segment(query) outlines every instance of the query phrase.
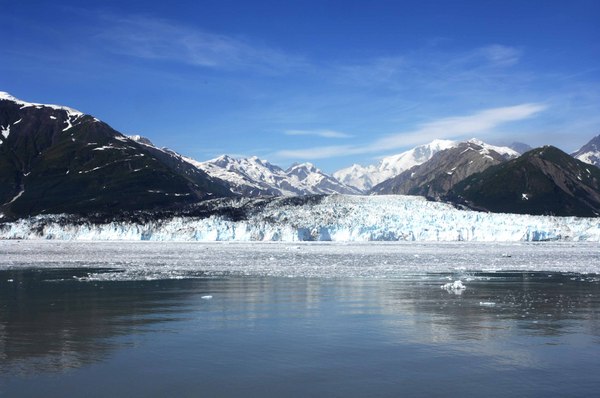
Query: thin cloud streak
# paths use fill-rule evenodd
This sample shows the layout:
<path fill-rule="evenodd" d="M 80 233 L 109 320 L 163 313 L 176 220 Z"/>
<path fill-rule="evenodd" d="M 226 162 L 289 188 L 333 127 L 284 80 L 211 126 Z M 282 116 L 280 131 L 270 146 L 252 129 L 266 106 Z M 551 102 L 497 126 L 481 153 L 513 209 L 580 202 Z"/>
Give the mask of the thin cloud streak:
<path fill-rule="evenodd" d="M 305 61 L 299 57 L 268 47 L 254 44 L 240 38 L 208 32 L 179 24 L 166 20 L 141 16 L 118 17 L 106 15 L 102 18 L 107 21 L 103 30 L 95 38 L 104 43 L 107 50 L 114 53 L 145 59 L 168 61 L 201 67 L 229 70 L 248 68 L 257 71 L 272 73 L 280 73 L 290 69 L 306 66 Z"/>
<path fill-rule="evenodd" d="M 290 136 L 316 136 L 326 138 L 340 138 L 338 139 L 346 138 L 350 138 L 354 136 L 346 133 L 330 130 L 286 130 L 283 134 Z"/>
<path fill-rule="evenodd" d="M 379 139 L 369 144 L 362 146 L 329 146 L 317 147 L 295 150 L 282 150 L 275 153 L 277 157 L 288 159 L 296 158 L 311 159 L 319 159 L 351 155 L 382 152 L 422 144 L 437 139 L 456 139 L 465 138 L 476 133 L 480 137 L 492 132 L 494 128 L 505 123 L 527 119 L 547 109 L 547 105 L 536 103 L 527 103 L 514 106 L 488 109 L 469 116 L 451 117 L 423 124 L 416 130 L 393 134 Z"/>

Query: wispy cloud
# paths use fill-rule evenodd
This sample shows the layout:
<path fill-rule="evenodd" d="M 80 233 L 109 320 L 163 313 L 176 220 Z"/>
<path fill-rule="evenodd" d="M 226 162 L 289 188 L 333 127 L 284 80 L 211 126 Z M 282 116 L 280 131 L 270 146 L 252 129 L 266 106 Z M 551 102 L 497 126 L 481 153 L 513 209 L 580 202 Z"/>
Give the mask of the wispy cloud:
<path fill-rule="evenodd" d="M 380 85 L 392 90 L 413 92 L 416 88 L 420 90 L 430 88 L 435 90 L 458 82 L 462 85 L 471 83 L 481 86 L 483 82 L 487 85 L 493 85 L 507 76 L 510 67 L 519 63 L 522 56 L 522 50 L 515 47 L 498 44 L 493 44 L 485 46 L 461 51 L 446 51 L 439 49 L 427 48 L 394 56 L 373 58 L 356 64 L 337 65 L 332 68 L 338 83 L 351 84 L 370 87 L 374 85 Z"/>
<path fill-rule="evenodd" d="M 285 135 L 294 136 L 316 136 L 326 138 L 340 138 L 338 139 L 346 138 L 350 138 L 354 136 L 346 133 L 330 130 L 287 130 L 283 132 Z"/>
<path fill-rule="evenodd" d="M 107 50 L 112 52 L 139 58 L 170 61 L 201 67 L 225 69 L 229 70 L 244 68 L 266 72 L 279 72 L 306 64 L 302 58 L 267 46 L 250 42 L 246 39 L 208 32 L 192 27 L 186 26 L 167 20 L 141 16 L 118 17 L 114 16 L 104 16 L 106 22 L 102 31 L 97 35 L 97 39 L 103 41 Z"/>
<path fill-rule="evenodd" d="M 471 115 L 445 118 L 423 124 L 414 130 L 392 134 L 376 140 L 368 144 L 360 146 L 326 146 L 301 149 L 289 149 L 278 151 L 275 156 L 282 158 L 290 159 L 294 158 L 313 159 L 318 159 L 351 155 L 382 152 L 426 143 L 434 139 L 457 139 L 466 138 L 475 134 L 482 137 L 493 132 L 493 129 L 505 123 L 527 119 L 546 109 L 546 105 L 538 103 L 527 103 L 513 106 L 488 109 Z"/>
<path fill-rule="evenodd" d="M 496 44 L 481 48 L 477 51 L 482 55 L 494 66 L 511 66 L 517 64 L 519 61 L 521 56 L 521 52 L 519 49 L 512 47 Z"/>

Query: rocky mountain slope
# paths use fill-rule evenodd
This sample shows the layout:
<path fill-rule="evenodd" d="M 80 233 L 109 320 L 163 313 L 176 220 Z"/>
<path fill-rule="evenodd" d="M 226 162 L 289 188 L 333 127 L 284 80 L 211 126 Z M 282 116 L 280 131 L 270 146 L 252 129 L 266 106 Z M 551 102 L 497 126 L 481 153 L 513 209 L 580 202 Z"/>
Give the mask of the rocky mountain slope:
<path fill-rule="evenodd" d="M 528 152 L 516 159 L 491 167 L 480 173 L 472 175 L 456 185 L 446 199 L 466 205 L 471 208 L 487 211 L 526 214 L 547 214 L 563 216 L 600 216 L 600 169 L 575 159 L 557 148 L 550 146 L 545 146 Z"/>
<path fill-rule="evenodd" d="M 339 170 L 333 174 L 335 178 L 344 183 L 355 187 L 364 192 L 375 192 L 375 186 L 398 176 L 404 172 L 412 168 L 423 164 L 429 161 L 439 152 L 457 147 L 462 143 L 457 141 L 443 140 L 435 140 L 427 144 L 419 146 L 399 154 L 384 158 L 376 165 L 362 166 L 355 164 L 347 168 Z M 506 159 L 519 156 L 519 152 L 507 147 L 501 147 L 488 144 L 476 139 L 472 139 L 467 142 L 477 145 L 487 150 L 490 150 L 500 154 Z"/>
<path fill-rule="evenodd" d="M 167 164 L 144 146 L 124 136 L 96 118 L 68 107 L 24 102 L 2 91 L 0 98 L 0 213 L 4 217 L 21 217 L 41 213 L 82 212 L 145 209 L 174 206 L 212 197 L 232 195 L 227 189 L 204 173 L 188 174 L 177 170 L 177 162 Z"/>
<path fill-rule="evenodd" d="M 480 141 L 472 140 L 467 142 L 458 143 L 455 147 L 438 152 L 429 160 L 375 186 L 370 192 L 376 194 L 389 194 L 418 195 L 437 200 L 445 196 L 454 185 L 471 175 L 482 171 L 493 165 L 500 164 L 516 154 L 504 148 L 492 147 Z M 499 148 L 497 151 L 490 148 Z"/>

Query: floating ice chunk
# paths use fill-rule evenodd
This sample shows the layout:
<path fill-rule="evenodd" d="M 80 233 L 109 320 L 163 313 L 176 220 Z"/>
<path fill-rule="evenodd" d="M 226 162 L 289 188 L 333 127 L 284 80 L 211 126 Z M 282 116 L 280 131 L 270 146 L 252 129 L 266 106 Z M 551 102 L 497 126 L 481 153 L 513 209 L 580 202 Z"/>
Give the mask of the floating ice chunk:
<path fill-rule="evenodd" d="M 204 300 L 209 300 L 213 298 L 213 296 L 211 295 L 205 295 L 200 298 Z"/>
<path fill-rule="evenodd" d="M 447 283 L 441 286 L 442 289 L 450 291 L 458 291 L 465 290 L 466 286 L 463 284 L 461 280 L 455 280 L 457 281 Z"/>

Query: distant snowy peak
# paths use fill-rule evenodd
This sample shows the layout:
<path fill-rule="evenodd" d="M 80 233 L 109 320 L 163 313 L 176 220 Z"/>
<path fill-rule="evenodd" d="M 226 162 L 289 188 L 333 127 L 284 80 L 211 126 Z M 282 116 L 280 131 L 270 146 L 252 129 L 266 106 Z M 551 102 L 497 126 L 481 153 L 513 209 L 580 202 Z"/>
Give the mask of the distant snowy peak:
<path fill-rule="evenodd" d="M 306 163 L 298 164 L 294 164 L 287 169 L 286 172 L 288 175 L 292 175 L 296 176 L 301 180 L 305 179 L 312 174 L 323 174 L 322 171 L 312 164 L 313 163 Z"/>
<path fill-rule="evenodd" d="M 600 134 L 591 140 L 581 148 L 577 151 L 571 154 L 574 157 L 579 160 L 584 162 L 595 166 L 600 167 Z"/>
<path fill-rule="evenodd" d="M 520 156 L 520 153 L 513 149 L 509 147 L 505 146 L 496 146 L 488 144 L 478 139 L 474 138 L 467 141 L 468 142 L 482 147 L 484 151 L 489 150 L 493 151 L 501 155 L 507 159 L 507 160 L 515 158 Z"/>
<path fill-rule="evenodd" d="M 351 166 L 334 172 L 333 175 L 338 181 L 349 186 L 355 187 L 362 191 L 366 191 L 372 187 L 376 179 L 375 175 L 379 172 L 376 165 L 363 166 L 358 164 L 354 164 Z"/>
<path fill-rule="evenodd" d="M 283 196 L 290 196 L 312 194 L 330 194 L 334 193 L 355 194 L 361 193 L 354 188 L 346 186 L 320 170 L 310 163 L 296 164 L 285 170 L 255 156 L 248 158 L 236 159 L 225 154 L 217 158 L 204 162 L 196 162 L 196 166 L 214 178 L 219 179 L 229 184 L 232 192 L 243 195 L 258 196 L 262 195 Z"/>
<path fill-rule="evenodd" d="M 459 143 L 448 140 L 435 140 L 427 144 L 419 146 L 399 154 L 383 158 L 377 165 L 371 165 L 364 167 L 356 164 L 344 169 L 338 171 L 333 174 L 339 181 L 366 191 L 379 183 L 398 175 L 408 169 L 426 162 L 437 152 L 454 147 Z"/>
<path fill-rule="evenodd" d="M 418 146 L 402 153 L 383 158 L 377 165 L 362 166 L 355 164 L 347 168 L 339 170 L 332 175 L 340 181 L 345 184 L 356 187 L 365 192 L 382 182 L 397 176 L 415 166 L 421 165 L 429 161 L 436 153 L 450 149 L 455 148 L 462 143 L 458 141 L 444 140 L 437 139 L 427 144 Z M 482 154 L 488 154 L 490 150 L 496 152 L 508 160 L 519 156 L 518 152 L 508 147 L 494 146 L 477 139 L 472 139 L 465 142 L 477 145 Z"/>
<path fill-rule="evenodd" d="M 23 101 L 19 99 L 4 91 L 0 91 L 0 100 L 10 101 L 22 106 L 21 109 L 32 107 L 39 109 L 43 107 L 52 108 L 52 109 L 65 111 L 70 116 L 83 116 L 83 113 L 75 109 L 69 107 L 57 105 L 49 104 L 44 104 L 34 103 Z"/>

